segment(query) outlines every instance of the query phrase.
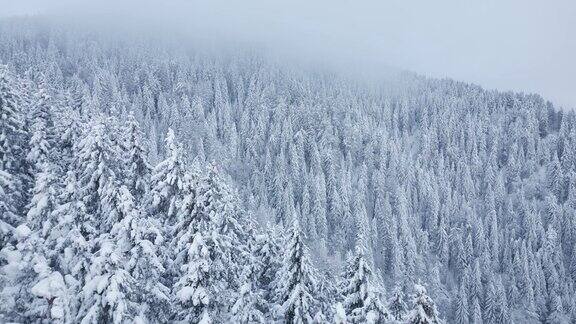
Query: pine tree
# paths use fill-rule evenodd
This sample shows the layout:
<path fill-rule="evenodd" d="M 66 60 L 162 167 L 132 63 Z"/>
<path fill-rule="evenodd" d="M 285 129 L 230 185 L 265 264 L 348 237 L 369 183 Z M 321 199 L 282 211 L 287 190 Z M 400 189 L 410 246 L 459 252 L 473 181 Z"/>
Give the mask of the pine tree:
<path fill-rule="evenodd" d="M 561 168 L 559 159 L 557 154 L 554 154 L 552 160 L 548 163 L 546 171 L 547 183 L 549 190 L 556 196 L 559 201 L 562 195 L 561 178 Z"/>
<path fill-rule="evenodd" d="M 55 323 L 68 323 L 73 321 L 73 317 L 72 310 L 69 308 L 71 296 L 69 292 L 63 277 L 58 271 L 51 271 L 47 268 L 45 272 L 40 274 L 40 279 L 31 289 L 32 294 L 40 298 L 46 299 L 47 309 L 45 318 Z"/>
<path fill-rule="evenodd" d="M 80 222 L 82 233 L 88 238 L 93 238 L 104 232 L 109 231 L 115 222 L 119 220 L 114 204 L 116 203 L 118 182 L 116 173 L 118 158 L 117 147 L 113 146 L 105 121 L 102 117 L 98 117 L 90 123 L 89 129 L 80 143 L 76 167 L 78 171 L 78 179 L 79 183 L 78 194 L 86 209 L 84 215 L 85 219 Z"/>
<path fill-rule="evenodd" d="M 338 302 L 334 307 L 334 317 L 333 322 L 336 324 L 346 324 L 348 323 L 346 313 L 342 304 L 343 303 Z"/>
<path fill-rule="evenodd" d="M 139 125 L 134 116 L 132 110 L 129 114 L 125 127 L 126 135 L 126 140 L 124 144 L 126 151 L 125 164 L 126 172 L 126 178 L 125 182 L 127 186 L 131 191 L 135 199 L 139 201 L 148 194 L 151 169 L 147 159 L 147 153 L 142 142 L 142 133 Z"/>
<path fill-rule="evenodd" d="M 81 254 L 87 253 L 88 245 L 86 241 L 86 237 L 82 235 L 82 224 L 85 219 L 85 207 L 83 203 L 79 198 L 78 182 L 74 171 L 68 171 L 58 192 L 57 202 L 57 206 L 50 215 L 50 226 L 46 236 L 46 255 L 56 267 L 60 271 L 67 274 L 71 274 L 75 271 L 84 271 L 80 269 L 87 269 L 87 260 L 80 261 L 81 265 L 77 263 L 80 259 L 75 258 L 77 251 Z M 83 275 L 75 276 L 78 279 L 83 278 Z M 79 248 L 82 252 L 78 251 Z"/>
<path fill-rule="evenodd" d="M 170 226 L 176 223 L 176 215 L 182 201 L 186 184 L 185 179 L 184 162 L 180 145 L 175 142 L 175 136 L 173 131 L 169 129 L 165 140 L 166 144 L 167 158 L 158 164 L 153 170 L 151 178 L 151 186 L 148 206 L 150 214 L 161 219 L 166 225 Z"/>
<path fill-rule="evenodd" d="M 407 311 L 407 306 L 404 300 L 404 295 L 401 289 L 396 288 L 391 299 L 389 300 L 388 307 L 390 314 L 391 318 L 397 321 L 402 321 L 406 315 Z"/>
<path fill-rule="evenodd" d="M 464 281 L 462 281 L 457 295 L 454 301 L 453 311 L 454 317 L 454 323 L 468 323 L 469 319 L 468 298 L 467 291 L 465 286 Z"/>
<path fill-rule="evenodd" d="M 304 244 L 298 221 L 294 216 L 293 223 L 288 236 L 286 246 L 286 253 L 281 267 L 274 282 L 274 288 L 276 295 L 275 299 L 277 303 L 276 314 L 278 318 L 287 323 L 311 323 L 317 307 L 315 295 L 317 288 L 317 280 L 315 271 L 310 263 L 307 249 Z"/>
<path fill-rule="evenodd" d="M 414 324 L 428 324 L 439 323 L 443 322 L 439 319 L 439 315 L 435 304 L 432 300 L 427 294 L 426 289 L 421 284 L 416 284 L 414 287 L 415 292 L 413 300 L 413 308 L 408 315 L 407 323 Z"/>
<path fill-rule="evenodd" d="M 365 258 L 364 252 L 365 248 L 361 243 L 357 245 L 355 253 L 343 276 L 344 286 L 342 293 L 344 297 L 343 305 L 350 323 L 384 323 L 389 316 L 388 311 L 380 300 L 377 290 L 374 284 L 374 280 L 371 268 Z"/>
<path fill-rule="evenodd" d="M 549 308 L 550 310 L 548 315 L 546 319 L 546 323 L 568 323 L 570 319 L 566 315 L 563 307 L 561 297 L 554 293 L 550 298 L 550 304 Z"/>
<path fill-rule="evenodd" d="M 496 321 L 497 313 L 497 294 L 494 286 L 492 280 L 487 284 L 484 302 L 484 312 L 483 310 L 484 320 L 488 323 L 492 323 Z"/>
<path fill-rule="evenodd" d="M 0 313 L 10 319 L 20 322 L 37 322 L 50 317 L 47 313 L 48 304 L 44 301 L 37 298 L 32 289 L 36 285 L 43 274 L 49 271 L 48 264 L 42 253 L 43 240 L 27 226 L 23 224 L 14 229 L 15 246 L 9 245 L 5 247 L 1 250 L 3 259 L 0 280 L 0 297 Z"/>
<path fill-rule="evenodd" d="M 325 186 L 324 175 L 320 174 L 313 179 L 311 185 L 311 211 L 314 222 L 315 227 L 314 231 L 318 236 L 314 239 L 318 239 L 320 243 L 319 246 L 323 246 L 322 243 L 326 243 L 328 232 L 327 224 L 326 205 L 326 191 Z"/>
<path fill-rule="evenodd" d="M 267 323 L 263 313 L 259 308 L 263 302 L 260 292 L 250 283 L 246 283 L 240 287 L 239 297 L 231 308 L 231 314 L 230 323 L 237 323 L 245 324 L 249 323 Z"/>
<path fill-rule="evenodd" d="M 76 320 L 82 323 L 98 323 L 102 322 L 121 323 L 132 320 L 138 315 L 138 311 L 136 302 L 137 284 L 128 269 L 129 252 L 133 249 L 134 242 L 131 238 L 134 223 L 137 219 L 138 213 L 133 204 L 133 199 L 126 187 L 122 187 L 118 190 L 121 197 L 117 206 L 120 213 L 119 221 L 112 226 L 110 233 L 103 233 L 93 240 L 96 250 L 90 261 L 90 268 L 87 274 L 82 291 L 80 307 Z"/>
<path fill-rule="evenodd" d="M 210 281 L 210 264 L 209 260 L 210 254 L 209 248 L 201 232 L 197 232 L 193 237 L 186 253 L 186 264 L 182 272 L 183 273 L 175 284 L 175 295 L 177 299 L 178 309 L 176 315 L 178 319 L 190 322 L 207 323 L 213 323 L 215 315 L 210 313 L 217 311 L 213 299 L 216 297 L 212 295 L 210 288 L 215 288 Z M 217 287 L 218 292 L 222 287 Z M 197 229 L 200 231 L 205 229 Z"/>
<path fill-rule="evenodd" d="M 222 321 L 225 317 L 226 313 L 236 299 L 234 292 L 239 290 L 241 285 L 240 270 L 244 248 L 242 228 L 234 217 L 234 203 L 230 201 L 229 194 L 216 175 L 213 167 L 203 179 L 189 181 L 178 217 L 179 221 L 175 227 L 174 237 L 172 245 L 176 252 L 172 267 L 177 276 L 173 288 L 173 294 L 176 298 L 176 319 L 181 320 L 206 323 Z"/>
<path fill-rule="evenodd" d="M 259 283 L 259 286 L 267 293 L 265 293 L 268 300 L 272 299 L 274 294 L 272 290 L 272 284 L 280 268 L 282 259 L 281 256 L 281 247 L 278 241 L 277 229 L 269 225 L 266 228 L 264 233 L 256 236 L 255 247 L 253 253 L 254 258 L 258 263 L 258 272 L 255 276 Z"/>
<path fill-rule="evenodd" d="M 0 162 L 3 170 L 14 171 L 17 167 L 17 159 L 22 152 L 18 145 L 22 143 L 24 132 L 24 123 L 18 96 L 14 88 L 14 82 L 6 67 L 0 65 L 0 107 L 1 111 L 0 128 L 0 144 L 2 148 L 0 151 Z"/>
<path fill-rule="evenodd" d="M 27 155 L 27 160 L 34 169 L 34 171 L 38 171 L 43 163 L 52 162 L 53 156 L 52 150 L 55 143 L 53 131 L 54 131 L 54 124 L 52 116 L 52 112 L 53 108 L 50 103 L 51 98 L 47 94 L 45 89 L 40 88 L 37 98 L 37 102 L 32 115 L 31 134 L 29 144 L 30 150 Z"/>
<path fill-rule="evenodd" d="M 471 314 L 470 319 L 471 319 L 471 323 L 476 324 L 483 324 L 482 312 L 479 300 L 478 298 L 474 297 L 471 310 Z"/>
<path fill-rule="evenodd" d="M 91 261 L 91 265 L 87 280 L 82 292 L 82 301 L 80 310 L 76 321 L 83 323 L 96 323 L 100 322 L 121 323 L 130 319 L 134 318 L 136 312 L 134 303 L 130 301 L 128 296 L 133 292 L 134 280 L 130 275 L 123 267 L 125 260 L 116 248 L 114 242 L 109 238 L 100 238 L 98 250 Z"/>
<path fill-rule="evenodd" d="M 0 213 L 3 217 L 0 221 L 0 246 L 6 246 L 11 239 L 14 228 L 10 223 L 16 222 L 17 218 L 16 213 L 16 209 L 10 196 L 11 192 L 15 190 L 12 177 L 10 174 L 0 169 Z"/>
<path fill-rule="evenodd" d="M 58 197 L 60 188 L 59 187 L 58 177 L 60 173 L 57 168 L 53 163 L 46 161 L 37 166 L 38 170 L 35 176 L 35 183 L 33 188 L 31 200 L 27 214 L 27 223 L 33 230 L 38 231 L 44 237 L 48 236 L 49 232 L 58 220 L 53 218 L 53 213 L 58 207 L 59 202 Z"/>
<path fill-rule="evenodd" d="M 23 169 L 24 164 L 24 150 L 27 133 L 25 130 L 23 116 L 20 105 L 20 100 L 15 89 L 15 83 L 12 77 L 4 66 L 0 66 L 0 182 L 1 197 L 0 203 L 0 212 L 3 216 L 1 222 L 14 227 L 18 226 L 22 220 L 22 215 L 17 212 L 24 206 L 24 201 L 26 197 L 23 177 L 25 172 Z"/>
<path fill-rule="evenodd" d="M 157 219 L 145 215 L 140 211 L 135 211 L 132 216 L 130 232 L 126 240 L 125 244 L 130 247 L 126 267 L 132 277 L 135 281 L 134 296 L 133 300 L 139 305 L 139 318 L 143 320 L 153 320 L 161 322 L 167 321 L 170 315 L 170 289 L 163 284 L 166 271 L 164 267 L 163 256 L 161 249 L 167 248 L 164 240 L 162 228 Z M 126 188 L 123 197 L 127 197 L 123 203 L 130 209 L 137 208 L 134 206 L 129 206 L 137 201 L 131 201 L 131 195 Z"/>

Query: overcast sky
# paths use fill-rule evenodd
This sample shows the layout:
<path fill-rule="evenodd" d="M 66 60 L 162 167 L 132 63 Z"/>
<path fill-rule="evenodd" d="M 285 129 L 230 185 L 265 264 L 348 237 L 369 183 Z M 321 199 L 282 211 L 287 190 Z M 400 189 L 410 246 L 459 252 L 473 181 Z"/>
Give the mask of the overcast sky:
<path fill-rule="evenodd" d="M 124 19 L 141 24 L 161 24 L 177 28 L 191 35 L 254 42 L 294 56 L 345 68 L 368 68 L 375 70 L 387 64 L 430 76 L 447 77 L 479 84 L 487 88 L 539 93 L 563 108 L 576 108 L 576 0 L 243 0 L 139 0 L 0 0 L 0 15 L 45 14 L 77 15 L 88 13 L 99 15 L 115 15 L 114 21 Z"/>

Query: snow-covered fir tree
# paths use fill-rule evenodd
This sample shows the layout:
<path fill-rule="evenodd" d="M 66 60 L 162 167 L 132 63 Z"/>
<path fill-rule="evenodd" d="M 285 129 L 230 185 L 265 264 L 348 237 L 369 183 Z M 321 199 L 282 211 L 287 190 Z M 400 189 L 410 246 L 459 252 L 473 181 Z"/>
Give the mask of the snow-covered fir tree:
<path fill-rule="evenodd" d="M 412 309 L 407 316 L 407 323 L 414 324 L 430 324 L 441 323 L 443 322 L 439 319 L 439 315 L 435 304 L 431 298 L 427 294 L 426 288 L 422 285 L 416 284 L 414 287 L 415 292 L 413 296 L 413 305 Z"/>
<path fill-rule="evenodd" d="M 216 170 L 212 166 L 204 177 L 186 180 L 187 187 L 178 216 L 178 220 L 174 232 L 173 246 L 176 252 L 172 265 L 176 275 L 173 295 L 177 304 L 176 319 L 181 320 L 206 323 L 219 322 L 226 318 L 233 304 L 240 286 L 239 269 L 242 254 L 245 243 L 241 234 L 242 229 L 235 217 L 233 204 L 226 189 L 220 182 L 216 174 Z"/>
<path fill-rule="evenodd" d="M 302 234 L 298 220 L 295 217 L 286 239 L 284 259 L 282 265 L 277 274 L 274 284 L 276 307 L 276 316 L 281 320 L 287 323 L 312 323 L 317 307 L 318 307 L 316 297 L 318 281 L 316 270 L 312 266 L 310 262 L 309 252 L 303 240 Z"/>
<path fill-rule="evenodd" d="M 398 321 L 402 321 L 406 315 L 408 310 L 407 304 L 405 303 L 403 291 L 397 288 L 396 288 L 393 293 L 392 297 L 391 297 L 387 306 L 390 314 L 391 319 Z"/>
<path fill-rule="evenodd" d="M 0 211 L 3 216 L 1 220 L 3 236 L 8 234 L 5 233 L 8 226 L 17 227 L 22 220 L 23 216 L 17 212 L 25 205 L 25 196 L 24 177 L 26 173 L 24 160 L 26 153 L 28 133 L 25 124 L 22 101 L 18 95 L 16 81 L 14 77 L 5 66 L 0 66 L 0 162 L 0 180 L 2 200 L 0 202 Z"/>
<path fill-rule="evenodd" d="M 167 158 L 158 164 L 152 171 L 149 199 L 149 203 L 150 213 L 158 217 L 167 224 L 173 224 L 176 220 L 177 214 L 183 199 L 186 184 L 184 160 L 180 144 L 176 142 L 173 130 L 169 129 L 166 136 L 165 142 L 166 144 Z"/>
<path fill-rule="evenodd" d="M 390 315 L 385 306 L 380 299 L 380 294 L 375 282 L 375 277 L 365 255 L 366 251 L 364 236 L 367 234 L 362 230 L 358 235 L 357 241 L 358 241 L 354 255 L 350 259 L 343 276 L 343 287 L 341 293 L 344 298 L 342 303 L 349 323 L 385 323 L 388 319 Z"/>
<path fill-rule="evenodd" d="M 138 210 L 135 209 L 131 195 L 126 187 L 121 187 L 119 191 L 118 210 L 120 220 L 113 225 L 109 233 L 105 232 L 93 239 L 96 251 L 91 257 L 89 270 L 86 274 L 84 286 L 81 292 L 80 307 L 76 320 L 82 323 L 97 323 L 101 322 L 120 323 L 132 320 L 139 314 L 139 309 L 140 304 L 136 304 L 137 283 L 127 267 L 130 253 L 135 243 L 130 234 L 134 231 L 133 225 L 137 225 Z M 140 284 L 146 284 L 145 280 L 140 280 Z"/>
<path fill-rule="evenodd" d="M 133 112 L 131 111 L 125 124 L 126 139 L 124 145 L 126 151 L 125 156 L 126 172 L 125 177 L 127 186 L 131 191 L 135 199 L 139 201 L 148 195 L 151 167 L 148 161 L 147 152 L 143 143 L 143 136 L 139 124 L 135 118 Z"/>

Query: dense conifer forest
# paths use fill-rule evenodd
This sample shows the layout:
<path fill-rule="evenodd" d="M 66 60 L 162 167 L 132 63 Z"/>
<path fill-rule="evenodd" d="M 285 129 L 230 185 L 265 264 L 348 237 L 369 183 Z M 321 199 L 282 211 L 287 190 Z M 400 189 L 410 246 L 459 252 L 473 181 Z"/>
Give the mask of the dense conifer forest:
<path fill-rule="evenodd" d="M 371 83 L 330 72 L 284 65 L 250 51 L 231 51 L 217 54 L 153 37 L 125 38 L 28 18 L 0 22 L 0 322 L 45 323 L 476 323 L 570 323 L 576 320 L 576 116 L 573 111 L 560 111 L 537 95 L 491 91 L 461 82 L 425 78 L 405 71 Z"/>

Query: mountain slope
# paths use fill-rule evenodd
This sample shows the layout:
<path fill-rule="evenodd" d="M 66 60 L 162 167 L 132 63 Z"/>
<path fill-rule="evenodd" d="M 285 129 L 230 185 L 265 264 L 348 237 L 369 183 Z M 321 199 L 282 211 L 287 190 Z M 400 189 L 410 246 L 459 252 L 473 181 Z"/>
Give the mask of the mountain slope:
<path fill-rule="evenodd" d="M 450 322 L 470 322 L 480 318 L 486 323 L 574 320 L 576 271 L 576 155 L 576 119 L 574 113 L 559 111 L 538 96 L 484 90 L 476 86 L 449 80 L 435 80 L 404 73 L 376 82 L 360 81 L 333 73 L 284 66 L 250 53 L 212 55 L 176 43 L 103 36 L 33 21 L 12 21 L 0 25 L 0 61 L 22 78 L 18 92 L 30 103 L 29 116 L 39 110 L 36 95 L 25 87 L 45 87 L 50 94 L 52 107 L 67 107 L 59 119 L 79 114 L 79 120 L 92 130 L 75 136 L 100 135 L 115 150 L 114 136 L 108 140 L 104 134 L 122 134 L 118 129 L 132 110 L 140 124 L 152 164 L 171 158 L 178 149 L 163 146 L 165 135 L 171 127 L 182 146 L 179 158 L 193 168 L 210 163 L 237 189 L 235 203 L 246 217 L 243 227 L 250 228 L 252 217 L 264 228 L 268 223 L 289 227 L 296 217 L 316 268 L 330 278 L 341 272 L 346 255 L 362 244 L 380 293 L 390 297 L 395 289 L 409 295 L 414 284 L 423 281 L 439 307 L 441 316 Z M 37 187 L 29 173 L 49 172 L 45 163 L 30 171 L 11 169 L 6 161 L 3 166 L 10 174 L 25 174 L 18 186 Z M 188 181 L 182 181 L 168 205 L 185 209 Z M 325 314 L 331 312 L 338 293 L 327 292 L 316 295 Z M 148 217 L 164 222 L 172 211 L 167 207 L 165 215 L 142 206 Z M 196 322 L 211 308 L 199 307 L 193 314 L 180 314 Z M 13 203 L 30 206 L 31 189 Z M 20 225 L 10 216 L 3 219 L 11 228 Z M 87 189 L 87 195 L 107 191 L 105 182 L 102 190 Z M 189 252 L 188 258 L 201 258 L 201 252 Z M 188 177 L 175 171 L 173 180 Z M 108 174 L 124 174 L 113 166 Z M 99 145 L 85 142 L 85 150 Z M 96 205 L 91 215 L 102 213 Z M 106 202 L 113 198 L 91 197 Z M 126 217 L 118 216 L 109 226 Z"/>

